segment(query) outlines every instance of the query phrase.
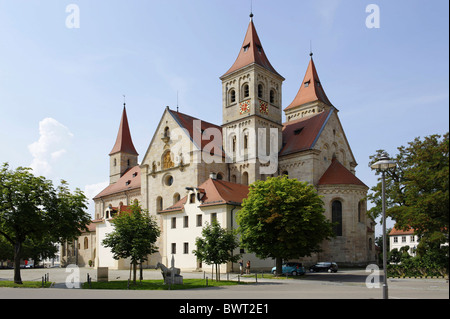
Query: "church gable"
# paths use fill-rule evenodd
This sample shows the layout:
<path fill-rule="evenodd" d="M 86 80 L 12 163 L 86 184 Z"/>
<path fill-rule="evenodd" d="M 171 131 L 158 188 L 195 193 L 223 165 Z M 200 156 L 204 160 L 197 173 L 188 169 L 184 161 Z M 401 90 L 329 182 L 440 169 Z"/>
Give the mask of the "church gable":
<path fill-rule="evenodd" d="M 330 115 L 330 117 L 320 133 L 314 146 L 314 149 L 320 151 L 319 156 L 319 162 L 320 164 L 318 172 L 321 176 L 328 168 L 335 157 L 345 168 L 354 174 L 357 164 L 343 129 L 336 110 Z"/>
<path fill-rule="evenodd" d="M 208 136 L 210 132 L 216 132 L 216 135 L 221 134 L 221 127 L 173 110 L 167 107 L 159 123 L 145 155 L 143 160 L 142 165 L 148 165 L 151 171 L 166 169 L 192 162 L 192 153 L 199 150 L 212 151 L 217 155 L 223 157 L 224 155 L 222 147 L 222 139 L 215 136 Z"/>

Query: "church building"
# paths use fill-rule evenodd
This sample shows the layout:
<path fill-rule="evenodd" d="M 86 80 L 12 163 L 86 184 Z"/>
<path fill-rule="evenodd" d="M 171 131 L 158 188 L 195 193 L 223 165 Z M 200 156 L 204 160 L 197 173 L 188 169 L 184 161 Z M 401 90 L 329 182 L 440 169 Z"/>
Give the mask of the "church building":
<path fill-rule="evenodd" d="M 152 267 L 158 262 L 168 265 L 173 255 L 177 266 L 183 270 L 198 270 L 206 267 L 191 254 L 195 247 L 195 239 L 200 236 L 202 227 L 216 219 L 225 228 L 238 228 L 235 220 L 243 199 L 248 195 L 248 185 L 271 176 L 287 175 L 315 186 L 324 203 L 326 218 L 339 224 L 334 229 L 336 237 L 322 244 L 323 252 L 298 260 L 306 265 L 321 261 L 333 261 L 341 265 L 366 265 L 375 261 L 374 222 L 366 214 L 366 195 L 369 188 L 354 175 L 357 163 L 338 116 L 339 111 L 330 101 L 321 82 L 311 53 L 303 80 L 299 85 L 298 93 L 287 107 L 282 107 L 282 85 L 285 80 L 270 63 L 254 25 L 252 14 L 249 25 L 235 62 L 220 78 L 222 82 L 222 124 L 213 124 L 169 108 L 165 108 L 151 141 L 140 162 L 132 140 L 125 104 L 116 141 L 109 155 L 110 184 L 95 197 L 95 242 L 90 245 L 94 250 L 95 266 L 116 269 L 128 269 L 130 263 L 125 260 L 114 260 L 110 251 L 101 245 L 104 236 L 113 230 L 112 219 L 136 200 L 156 218 L 161 228 L 161 235 L 158 241 L 159 252 L 151 256 L 145 266 Z M 244 253 L 243 260 L 252 260 L 252 269 L 271 269 L 275 264 L 274 260 L 261 260 L 239 248 L 235 253 Z M 223 270 L 238 270 L 238 265 L 223 265 Z M 284 111 L 286 122 L 282 121 Z"/>

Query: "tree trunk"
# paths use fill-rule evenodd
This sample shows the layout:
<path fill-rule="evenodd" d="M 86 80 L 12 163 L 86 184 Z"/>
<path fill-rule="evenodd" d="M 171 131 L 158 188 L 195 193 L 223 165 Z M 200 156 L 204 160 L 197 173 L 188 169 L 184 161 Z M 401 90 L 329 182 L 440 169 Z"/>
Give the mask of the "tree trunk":
<path fill-rule="evenodd" d="M 282 273 L 282 258 L 280 257 L 276 257 L 276 272 L 277 276 L 281 275 Z"/>
<path fill-rule="evenodd" d="M 133 262 L 133 284 L 136 285 L 136 279 L 137 267 L 137 263 L 135 262 Z"/>
<path fill-rule="evenodd" d="M 216 281 L 218 282 L 220 279 L 219 280 L 220 276 L 218 270 L 218 264 L 215 264 L 216 270 Z"/>
<path fill-rule="evenodd" d="M 21 257 L 22 243 L 20 242 L 16 242 L 14 246 L 14 283 L 19 284 L 23 284 L 21 279 L 20 268 L 20 261 Z"/>

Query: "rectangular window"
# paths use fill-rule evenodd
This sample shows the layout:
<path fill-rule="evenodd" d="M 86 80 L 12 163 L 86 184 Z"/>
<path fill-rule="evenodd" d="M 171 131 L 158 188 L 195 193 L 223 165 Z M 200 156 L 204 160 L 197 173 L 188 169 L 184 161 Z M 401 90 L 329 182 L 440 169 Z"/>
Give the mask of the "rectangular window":
<path fill-rule="evenodd" d="M 202 225 L 202 215 L 197 215 L 197 227 L 201 227 Z"/>
<path fill-rule="evenodd" d="M 171 220 L 171 228 L 174 229 L 176 228 L 176 217 L 173 217 Z"/>
<path fill-rule="evenodd" d="M 184 228 L 188 228 L 189 226 L 189 218 L 188 216 L 184 216 L 184 221 L 183 226 Z"/>
<path fill-rule="evenodd" d="M 406 241 L 406 236 L 402 236 L 402 243 L 405 243 Z"/>
<path fill-rule="evenodd" d="M 211 224 L 212 224 L 212 223 L 217 221 L 217 213 L 212 213 L 211 216 L 211 222 L 210 220 Z"/>
<path fill-rule="evenodd" d="M 394 238 L 394 243 L 398 243 L 398 238 L 396 235 Z"/>
<path fill-rule="evenodd" d="M 176 243 L 172 243 L 171 246 L 171 254 L 176 254 Z"/>
<path fill-rule="evenodd" d="M 190 196 L 190 203 L 195 203 L 195 193 L 191 193 Z"/>
<path fill-rule="evenodd" d="M 189 254 L 189 244 L 190 243 L 186 242 L 184 244 L 184 252 L 183 250 L 184 254 Z"/>

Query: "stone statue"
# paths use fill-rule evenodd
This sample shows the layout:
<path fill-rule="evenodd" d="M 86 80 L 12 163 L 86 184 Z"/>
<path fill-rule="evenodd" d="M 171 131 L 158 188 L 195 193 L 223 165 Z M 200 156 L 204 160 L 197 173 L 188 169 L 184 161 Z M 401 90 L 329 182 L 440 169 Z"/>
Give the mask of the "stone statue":
<path fill-rule="evenodd" d="M 167 284 L 183 284 L 183 278 L 180 274 L 180 269 L 174 267 L 174 261 L 172 257 L 172 266 L 171 268 L 167 268 L 164 264 L 158 262 L 157 266 L 156 264 L 156 269 L 161 269 L 161 272 L 164 279 L 164 283 Z"/>

